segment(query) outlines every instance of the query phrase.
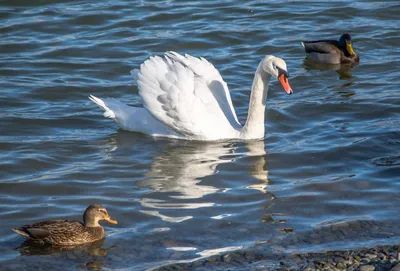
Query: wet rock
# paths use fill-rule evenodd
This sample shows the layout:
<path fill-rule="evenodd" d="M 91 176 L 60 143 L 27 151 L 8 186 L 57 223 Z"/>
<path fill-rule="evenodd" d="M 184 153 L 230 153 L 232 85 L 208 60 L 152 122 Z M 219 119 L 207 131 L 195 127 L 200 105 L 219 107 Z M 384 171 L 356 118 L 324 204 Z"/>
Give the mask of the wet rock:
<path fill-rule="evenodd" d="M 324 269 L 327 270 L 334 270 L 335 268 L 335 266 L 331 264 L 327 263 L 326 265 L 325 263 Z"/>
<path fill-rule="evenodd" d="M 310 262 L 304 269 L 305 271 L 309 271 L 314 270 L 314 268 L 312 264 Z"/>
<path fill-rule="evenodd" d="M 375 248 L 355 250 L 351 251 L 335 251 L 323 253 L 316 253 L 288 255 L 278 252 L 275 256 L 268 255 L 264 255 L 261 251 L 253 250 L 232 252 L 196 261 L 187 265 L 178 264 L 180 269 L 161 268 L 156 270 L 192 270 L 196 271 L 207 270 L 213 271 L 220 270 L 230 270 L 234 271 L 245 270 L 305 270 L 338 270 L 361 271 L 383 271 L 390 270 L 398 264 L 397 253 L 399 246 L 387 246 Z M 276 261 L 271 265 L 270 261 L 272 256 Z M 400 271 L 400 265 L 397 270 L 393 269 L 395 271 Z"/>
<path fill-rule="evenodd" d="M 349 225 L 348 223 L 344 222 L 345 223 L 340 223 L 332 225 L 332 230 L 335 230 L 347 228 Z"/>
<path fill-rule="evenodd" d="M 389 270 L 391 271 L 400 271 L 400 263 L 396 265 Z"/>
<path fill-rule="evenodd" d="M 377 257 L 377 255 L 375 254 L 368 253 L 364 255 L 366 256 L 365 257 L 369 259 L 372 259 Z"/>
<path fill-rule="evenodd" d="M 370 262 L 368 258 L 362 258 L 361 261 L 362 264 L 368 264 Z"/>
<path fill-rule="evenodd" d="M 246 259 L 249 260 L 254 260 L 256 257 L 255 253 L 252 251 L 247 251 L 245 254 Z"/>
<path fill-rule="evenodd" d="M 344 262 L 345 261 L 344 258 L 336 256 L 336 257 L 333 258 L 333 262 L 338 263 Z"/>
<path fill-rule="evenodd" d="M 223 261 L 227 263 L 231 263 L 234 256 L 233 254 L 229 254 L 225 255 L 222 257 Z"/>
<path fill-rule="evenodd" d="M 213 257 L 209 257 L 207 260 L 207 262 L 213 264 L 218 262 L 219 258 L 220 257 L 215 256 L 211 256 Z M 198 261 L 197 261 L 192 264 L 194 264 L 198 263 Z"/>
<path fill-rule="evenodd" d="M 378 253 L 377 256 L 378 257 L 383 260 L 386 260 L 387 257 L 386 256 L 384 253 Z"/>
<path fill-rule="evenodd" d="M 374 271 L 375 269 L 376 268 L 372 265 L 365 265 L 360 267 L 360 271 Z"/>

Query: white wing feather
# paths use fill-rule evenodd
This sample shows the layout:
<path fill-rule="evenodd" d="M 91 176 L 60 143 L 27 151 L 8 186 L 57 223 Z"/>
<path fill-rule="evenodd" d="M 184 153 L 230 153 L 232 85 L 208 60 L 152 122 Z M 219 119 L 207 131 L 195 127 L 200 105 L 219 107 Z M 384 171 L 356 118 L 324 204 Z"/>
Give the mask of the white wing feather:
<path fill-rule="evenodd" d="M 200 138 L 204 139 L 209 138 L 219 138 L 218 134 L 229 134 L 241 128 L 234 110 L 227 85 L 213 65 L 203 58 L 196 58 L 189 55 L 182 56 L 174 52 L 167 52 L 163 58 L 157 56 L 151 57 L 142 64 L 139 71 L 135 70 L 131 72 L 133 76 L 137 78 L 139 93 L 143 100 L 144 105 L 153 117 L 157 119 L 176 132 L 187 137 Z"/>

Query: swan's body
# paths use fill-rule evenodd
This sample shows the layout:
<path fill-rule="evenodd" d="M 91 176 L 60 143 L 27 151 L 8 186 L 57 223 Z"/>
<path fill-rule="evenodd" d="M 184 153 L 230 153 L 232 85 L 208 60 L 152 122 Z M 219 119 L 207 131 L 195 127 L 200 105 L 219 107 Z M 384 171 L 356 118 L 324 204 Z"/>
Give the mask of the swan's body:
<path fill-rule="evenodd" d="M 264 137 L 264 114 L 269 82 L 271 75 L 277 77 L 288 94 L 292 93 L 288 80 L 288 75 L 286 69 L 286 64 L 282 59 L 272 56 L 266 56 L 260 63 L 255 74 L 251 93 L 248 118 L 244 126 L 239 123 L 235 112 L 227 85 L 213 65 L 203 58 L 196 58 L 189 55 L 183 56 L 174 52 L 167 52 L 164 57 L 151 57 L 140 66 L 140 70 L 132 70 L 132 75 L 136 78 L 140 96 L 143 100 L 144 108 L 128 106 L 114 99 L 101 99 L 90 95 L 91 100 L 105 110 L 104 116 L 114 119 L 122 129 L 148 134 L 154 136 L 159 136 L 208 141 L 212 140 L 233 139 L 255 139 Z"/>

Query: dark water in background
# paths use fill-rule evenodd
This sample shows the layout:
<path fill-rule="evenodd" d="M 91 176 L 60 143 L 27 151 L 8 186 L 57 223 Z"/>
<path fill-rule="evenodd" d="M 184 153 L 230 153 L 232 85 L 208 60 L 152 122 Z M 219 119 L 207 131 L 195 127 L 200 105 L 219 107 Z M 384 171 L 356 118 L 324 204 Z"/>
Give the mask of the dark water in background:
<path fill-rule="evenodd" d="M 264 251 L 280 252 L 333 250 L 399 242 L 400 166 L 400 48 L 399 23 L 400 5 L 398 1 L 249 1 L 188 2 L 180 1 L 0 1 L 0 177 L 0 270 L 105 268 L 131 270 L 141 270 L 176 261 L 189 260 L 239 248 L 252 248 L 255 244 L 268 242 Z M 273 54 L 286 59 L 294 94 L 288 97 L 274 79 L 271 84 L 267 106 L 266 136 L 264 141 L 249 142 L 201 143 L 158 139 L 119 130 L 111 120 L 103 118 L 100 109 L 88 100 L 86 96 L 114 97 L 133 105 L 140 105 L 136 88 L 128 72 L 149 57 L 170 50 L 205 57 L 216 66 L 229 86 L 240 122 L 245 122 L 252 79 L 258 63 L 265 54 Z M 104 223 L 108 234 L 101 250 L 64 251 L 46 255 L 27 256 L 15 250 L 23 241 L 10 228 L 48 218 L 79 219 L 86 206 L 94 202 L 103 203 L 120 224 L 111 226 Z M 325 67 L 315 67 L 306 63 L 300 41 L 304 39 L 337 38 L 344 32 L 352 34 L 355 48 L 362 58 L 360 64 L 344 74 Z M 48 253 L 40 250 L 32 253 Z"/>

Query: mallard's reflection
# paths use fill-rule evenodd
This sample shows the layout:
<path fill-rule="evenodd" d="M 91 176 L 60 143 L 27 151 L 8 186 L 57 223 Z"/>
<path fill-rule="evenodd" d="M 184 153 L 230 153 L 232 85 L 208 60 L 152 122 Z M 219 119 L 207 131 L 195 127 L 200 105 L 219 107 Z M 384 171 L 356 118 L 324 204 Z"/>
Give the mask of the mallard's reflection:
<path fill-rule="evenodd" d="M 142 206 L 147 208 L 141 212 L 156 216 L 165 221 L 172 222 L 180 222 L 192 218 L 191 216 L 172 217 L 165 214 L 166 211 L 161 214 L 161 210 L 170 209 L 194 209 L 214 206 L 215 202 L 210 202 L 211 197 L 205 197 L 218 192 L 224 192 L 229 191 L 230 187 L 216 187 L 204 184 L 203 178 L 217 173 L 219 164 L 230 163 L 239 158 L 247 159 L 249 166 L 249 175 L 258 181 L 245 188 L 254 189 L 263 193 L 267 193 L 267 187 L 269 183 L 268 176 L 266 154 L 264 147 L 264 140 L 244 142 L 199 142 L 164 140 L 162 141 L 156 140 L 158 145 L 162 147 L 153 158 L 148 170 L 145 174 L 145 179 L 136 183 L 138 187 L 149 189 L 155 193 L 149 193 L 142 197 L 141 202 Z M 118 132 L 113 140 L 108 140 L 115 146 L 108 146 L 108 150 L 115 150 L 121 146 L 125 146 L 137 143 L 137 135 L 132 133 Z M 148 145 L 153 147 L 155 143 L 153 142 Z M 146 142 L 141 141 L 141 147 Z"/>
<path fill-rule="evenodd" d="M 102 259 L 94 259 L 93 261 L 89 261 L 89 262 L 85 264 L 81 264 L 76 266 L 76 269 L 91 270 L 101 271 L 104 270 L 111 270 L 108 268 L 104 268 L 104 260 Z"/>
<path fill-rule="evenodd" d="M 326 64 L 315 61 L 306 57 L 303 62 L 303 64 L 304 68 L 308 71 L 313 70 L 335 70 L 339 76 L 339 79 L 343 80 L 350 79 L 352 76 L 350 72 L 350 71 L 353 67 L 357 65 L 358 64 L 353 63 L 345 64 Z"/>
<path fill-rule="evenodd" d="M 61 247 L 63 246 L 40 245 L 36 243 L 33 243 L 29 241 L 26 241 L 19 246 L 15 250 L 19 251 L 21 255 L 46 255 L 50 254 L 64 252 L 62 253 L 67 253 L 72 252 L 76 254 L 78 252 L 86 257 L 87 255 L 94 256 L 106 256 L 109 250 L 114 247 L 106 248 L 102 248 L 104 243 L 104 239 L 94 242 L 77 246 L 67 246 Z"/>
<path fill-rule="evenodd" d="M 41 255 L 58 254 L 58 257 L 69 259 L 81 259 L 86 262 L 89 258 L 90 260 L 85 264 L 76 265 L 76 269 L 95 270 L 110 270 L 103 265 L 104 257 L 108 255 L 109 250 L 115 247 L 114 246 L 107 248 L 101 248 L 104 244 L 104 239 L 98 241 L 86 244 L 75 246 L 60 247 L 48 245 L 40 245 L 27 241 L 23 243 L 15 249 L 22 255 Z"/>

